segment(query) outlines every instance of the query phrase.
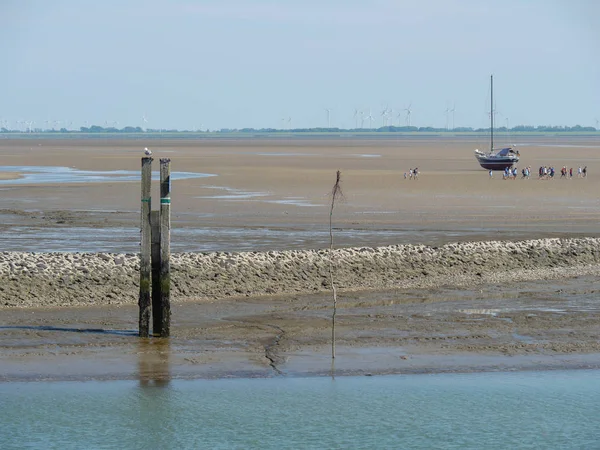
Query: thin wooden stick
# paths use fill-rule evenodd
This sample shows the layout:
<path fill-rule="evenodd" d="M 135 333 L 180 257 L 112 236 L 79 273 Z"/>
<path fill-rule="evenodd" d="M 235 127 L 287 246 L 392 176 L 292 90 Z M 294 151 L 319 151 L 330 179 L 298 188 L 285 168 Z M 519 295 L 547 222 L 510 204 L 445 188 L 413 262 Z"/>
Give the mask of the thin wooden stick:
<path fill-rule="evenodd" d="M 332 220 L 335 203 L 337 198 L 342 198 L 343 194 L 341 190 L 341 173 L 338 169 L 336 176 L 336 181 L 331 192 L 331 203 L 329 219 L 329 232 L 330 236 L 329 257 L 329 273 L 333 296 L 332 328 L 332 360 L 335 359 L 335 330 L 337 306 L 337 290 L 334 282 L 333 269 L 333 233 Z"/>

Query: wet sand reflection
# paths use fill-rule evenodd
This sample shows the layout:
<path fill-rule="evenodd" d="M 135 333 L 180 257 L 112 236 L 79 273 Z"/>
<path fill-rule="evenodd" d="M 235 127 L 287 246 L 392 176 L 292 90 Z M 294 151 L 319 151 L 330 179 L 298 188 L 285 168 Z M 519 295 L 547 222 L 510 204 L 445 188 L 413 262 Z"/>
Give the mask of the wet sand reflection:
<path fill-rule="evenodd" d="M 138 375 L 141 386 L 167 386 L 171 380 L 170 359 L 171 348 L 169 339 L 151 338 L 153 339 L 139 339 L 138 348 Z"/>

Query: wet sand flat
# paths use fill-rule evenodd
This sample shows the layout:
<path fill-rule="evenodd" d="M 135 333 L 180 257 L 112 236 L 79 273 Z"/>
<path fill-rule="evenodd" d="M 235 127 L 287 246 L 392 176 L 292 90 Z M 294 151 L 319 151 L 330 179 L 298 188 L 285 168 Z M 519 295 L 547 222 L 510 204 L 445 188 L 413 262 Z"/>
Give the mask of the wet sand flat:
<path fill-rule="evenodd" d="M 345 200 L 335 206 L 334 225 L 341 236 L 345 229 L 363 233 L 359 245 L 351 232 L 335 242 L 342 247 L 390 245 L 395 238 L 389 232 L 407 232 L 404 242 L 439 245 L 456 240 L 511 240 L 553 237 L 599 237 L 600 138 L 518 137 L 522 157 L 519 167 L 532 166 L 532 179 L 502 180 L 499 172 L 492 179 L 475 161 L 472 149 L 485 146 L 485 139 L 461 138 L 230 140 L 0 140 L 0 174 L 3 166 L 52 166 L 94 171 L 139 170 L 143 146 L 152 147 L 155 159 L 170 157 L 173 171 L 215 174 L 217 176 L 173 181 L 172 227 L 182 230 L 266 230 L 270 243 L 260 246 L 260 238 L 248 243 L 245 233 L 233 232 L 228 238 L 227 252 L 245 244 L 245 251 L 296 248 L 326 248 L 329 213 L 328 195 L 338 169 L 342 171 Z M 134 306 L 4 309 L 0 325 L 3 379 L 56 379 L 212 376 L 268 376 L 280 374 L 325 374 L 329 368 L 330 297 L 323 293 L 243 297 L 199 302 L 191 298 L 175 298 L 173 338 L 167 343 L 160 340 L 140 341 L 134 336 L 138 314 Z M 596 322 L 594 277 L 573 279 L 454 288 L 444 287 L 410 290 L 347 292 L 340 296 L 341 307 L 336 368 L 340 373 L 396 373 L 430 371 L 597 367 L 600 363 Z M 77 227 L 93 230 L 131 229 L 139 226 L 139 182 L 108 181 L 92 183 L 11 184 L 5 179 L 0 186 L 0 212 L 3 232 L 19 235 L 19 227 L 67 233 Z M 589 168 L 587 178 L 537 180 L 537 168 L 543 165 Z M 178 236 L 180 249 L 211 237 L 189 233 Z M 419 180 L 404 179 L 403 173 L 418 166 Z M 307 234 L 298 245 L 290 238 L 296 230 Z M 14 250 L 9 239 L 2 242 L 6 250 Z"/>
<path fill-rule="evenodd" d="M 341 170 L 345 200 L 336 206 L 334 226 L 341 228 L 411 230 L 485 230 L 492 236 L 505 234 L 510 238 L 534 238 L 555 235 L 596 235 L 600 209 L 597 196 L 600 186 L 600 138 L 519 137 L 521 156 L 519 167 L 532 166 L 534 174 L 530 180 L 504 181 L 497 172 L 492 180 L 475 160 L 472 149 L 486 145 L 483 138 L 429 138 L 414 139 L 346 140 L 291 139 L 287 140 L 185 140 L 181 141 L 105 140 L 0 140 L 0 166 L 55 166 L 98 171 L 139 170 L 143 146 L 151 146 L 156 160 L 165 156 L 172 159 L 172 170 L 217 175 L 213 177 L 174 181 L 172 188 L 172 227 L 278 227 L 289 230 L 327 227 L 329 195 L 337 169 Z M 122 225 L 139 226 L 139 182 L 114 182 L 1 185 L 0 210 L 3 214 L 22 211 L 69 212 L 71 224 Z M 587 166 L 589 175 L 585 178 L 537 180 L 537 170 L 540 165 L 574 167 Z M 420 169 L 419 181 L 404 179 L 403 174 L 415 166 Z M 46 226 L 59 226 L 59 219 L 46 219 Z M 89 211 L 102 211 L 107 213 L 89 218 Z M 158 199 L 158 183 L 154 184 L 153 198 Z M 374 236 L 366 245 L 380 245 Z"/>
<path fill-rule="evenodd" d="M 322 294 L 222 299 L 218 301 L 178 302 L 174 305 L 174 325 L 171 339 L 139 339 L 136 334 L 137 309 L 133 306 L 56 309 L 4 310 L 1 328 L 2 342 L 0 381 L 23 380 L 141 379 L 146 381 L 165 382 L 172 378 L 303 376 L 328 375 L 331 370 L 331 296 Z M 597 329 L 600 312 L 596 300 L 595 277 L 582 277 L 577 279 L 480 286 L 476 289 L 448 288 L 347 293 L 340 295 L 337 322 L 335 371 L 337 375 L 354 374 L 416 373 L 600 368 L 600 342 Z"/>

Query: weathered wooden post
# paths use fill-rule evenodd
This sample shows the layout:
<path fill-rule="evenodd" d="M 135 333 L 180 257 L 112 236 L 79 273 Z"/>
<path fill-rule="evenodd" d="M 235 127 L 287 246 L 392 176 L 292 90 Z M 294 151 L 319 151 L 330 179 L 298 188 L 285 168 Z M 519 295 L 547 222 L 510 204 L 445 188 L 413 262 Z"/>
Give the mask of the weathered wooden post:
<path fill-rule="evenodd" d="M 141 169 L 141 237 L 139 299 L 138 301 L 139 309 L 139 337 L 149 337 L 150 303 L 151 247 L 151 229 L 150 222 L 151 200 L 151 174 L 153 157 L 143 157 Z"/>
<path fill-rule="evenodd" d="M 170 158 L 161 158 L 160 161 L 160 267 L 161 315 L 162 325 L 160 331 L 160 337 L 170 337 L 170 321 L 171 317 L 170 302 L 170 230 L 171 226 L 170 213 L 171 192 L 170 167 Z"/>
<path fill-rule="evenodd" d="M 160 331 L 162 327 L 162 310 L 161 303 L 160 280 L 160 261 L 161 257 L 160 252 L 160 218 L 159 211 L 157 210 L 150 213 L 151 221 L 151 252 L 152 292 L 152 334 L 155 336 L 160 336 Z"/>

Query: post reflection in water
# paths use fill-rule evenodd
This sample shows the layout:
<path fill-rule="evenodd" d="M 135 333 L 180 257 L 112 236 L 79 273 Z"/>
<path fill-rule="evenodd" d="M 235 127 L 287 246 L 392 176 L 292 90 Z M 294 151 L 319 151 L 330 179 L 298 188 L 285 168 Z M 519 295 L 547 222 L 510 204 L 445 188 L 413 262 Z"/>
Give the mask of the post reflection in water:
<path fill-rule="evenodd" d="M 138 350 L 138 377 L 140 382 L 140 386 L 167 386 L 171 380 L 170 365 L 170 340 L 162 338 L 144 338 L 139 339 Z"/>

